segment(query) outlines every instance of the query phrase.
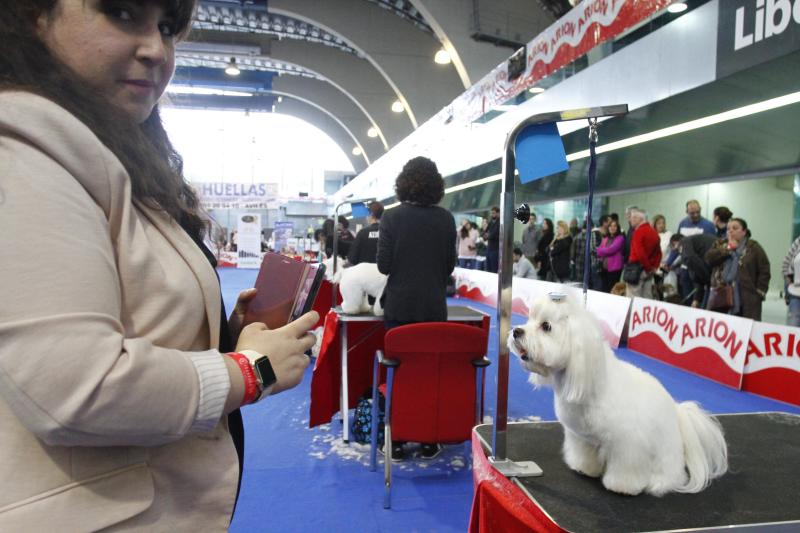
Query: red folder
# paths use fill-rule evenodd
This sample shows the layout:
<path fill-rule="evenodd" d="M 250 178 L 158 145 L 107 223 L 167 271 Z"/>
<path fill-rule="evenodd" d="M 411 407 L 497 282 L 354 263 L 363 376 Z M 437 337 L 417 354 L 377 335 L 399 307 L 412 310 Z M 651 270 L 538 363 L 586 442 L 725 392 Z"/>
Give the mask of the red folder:
<path fill-rule="evenodd" d="M 271 329 L 282 327 L 301 314 L 304 309 L 310 309 L 313 302 L 324 271 L 324 265 L 299 261 L 273 252 L 267 252 L 264 256 L 256 282 L 257 294 L 249 304 L 244 323 L 263 322 Z"/>

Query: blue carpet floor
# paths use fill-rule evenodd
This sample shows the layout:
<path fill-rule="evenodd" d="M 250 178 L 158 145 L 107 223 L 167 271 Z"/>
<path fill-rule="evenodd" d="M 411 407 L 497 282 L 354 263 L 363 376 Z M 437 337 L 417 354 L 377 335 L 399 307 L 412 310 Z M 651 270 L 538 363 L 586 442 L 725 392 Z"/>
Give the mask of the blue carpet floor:
<path fill-rule="evenodd" d="M 232 532 L 423 532 L 464 532 L 467 528 L 472 496 L 471 460 L 467 445 L 448 446 L 438 458 L 428 462 L 412 458 L 393 466 L 393 509 L 382 509 L 383 483 L 382 471 L 369 472 L 369 446 L 341 442 L 341 425 L 338 421 L 308 430 L 309 395 L 311 372 L 310 366 L 304 379 L 298 387 L 243 410 L 246 433 L 246 458 L 241 494 L 231 528 Z M 695 400 L 712 413 L 783 411 L 800 414 L 800 408 L 734 390 L 622 348 L 617 350 L 617 355 L 657 377 L 677 401 Z M 552 392 L 548 390 L 533 390 L 520 366 L 512 360 L 509 379 L 509 420 L 554 420 Z M 254 270 L 219 269 L 226 310 L 231 311 L 240 291 L 252 286 L 258 273 Z M 467 304 L 493 316 L 489 358 L 495 362 L 497 355 L 497 331 L 492 308 L 466 300 L 452 300 L 461 305 Z M 487 374 L 486 415 L 493 418 L 496 397 L 494 384 L 496 376 L 494 363 Z M 524 317 L 514 316 L 513 324 L 524 323 Z"/>

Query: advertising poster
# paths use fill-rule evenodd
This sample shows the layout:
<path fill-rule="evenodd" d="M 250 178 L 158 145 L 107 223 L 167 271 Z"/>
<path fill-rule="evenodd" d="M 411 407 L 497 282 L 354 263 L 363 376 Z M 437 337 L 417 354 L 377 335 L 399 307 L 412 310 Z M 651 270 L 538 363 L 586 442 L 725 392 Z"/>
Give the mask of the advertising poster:
<path fill-rule="evenodd" d="M 276 221 L 274 226 L 273 235 L 274 244 L 273 245 L 274 251 L 280 253 L 287 247 L 289 240 L 293 237 L 294 227 L 294 223 L 290 221 Z"/>
<path fill-rule="evenodd" d="M 259 268 L 261 261 L 261 220 L 259 214 L 243 214 L 238 217 L 237 234 L 237 268 Z"/>

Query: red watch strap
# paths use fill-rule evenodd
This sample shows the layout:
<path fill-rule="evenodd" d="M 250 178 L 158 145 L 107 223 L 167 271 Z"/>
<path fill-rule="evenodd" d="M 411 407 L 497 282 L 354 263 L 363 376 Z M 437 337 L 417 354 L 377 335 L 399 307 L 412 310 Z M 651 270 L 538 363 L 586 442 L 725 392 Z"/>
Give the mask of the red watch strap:
<path fill-rule="evenodd" d="M 252 365 L 247 357 L 242 354 L 234 352 L 225 354 L 235 360 L 241 371 L 244 381 L 245 390 L 241 405 L 246 405 L 255 402 L 259 395 L 259 389 L 257 379 Z"/>

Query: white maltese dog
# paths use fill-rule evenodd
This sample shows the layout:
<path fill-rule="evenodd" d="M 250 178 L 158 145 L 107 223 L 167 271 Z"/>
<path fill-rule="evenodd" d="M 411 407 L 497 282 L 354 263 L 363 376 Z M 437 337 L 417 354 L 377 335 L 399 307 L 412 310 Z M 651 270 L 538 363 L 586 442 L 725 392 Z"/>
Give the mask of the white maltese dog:
<path fill-rule="evenodd" d="M 527 324 L 511 331 L 508 341 L 509 349 L 519 356 L 522 367 L 533 373 L 528 380 L 536 386 L 547 385 L 555 390 L 555 414 L 564 428 L 563 457 L 569 468 L 591 477 L 601 477 L 605 489 L 622 494 L 635 495 L 645 492 L 658 497 L 669 492 L 697 493 L 707 487 L 711 481 L 727 472 L 727 447 L 720 425 L 692 401 L 676 404 L 664 387 L 651 375 L 617 358 L 604 340 L 594 318 L 583 306 L 577 294 L 552 293 L 534 301 Z"/>
<path fill-rule="evenodd" d="M 357 314 L 372 311 L 377 316 L 383 316 L 383 310 L 380 303 L 380 299 L 387 281 L 387 276 L 379 272 L 376 263 L 360 263 L 357 265 L 337 270 L 331 279 L 339 284 L 339 290 L 342 296 L 341 310 L 347 314 Z M 375 303 L 372 307 L 368 301 L 368 296 L 375 297 Z"/>

